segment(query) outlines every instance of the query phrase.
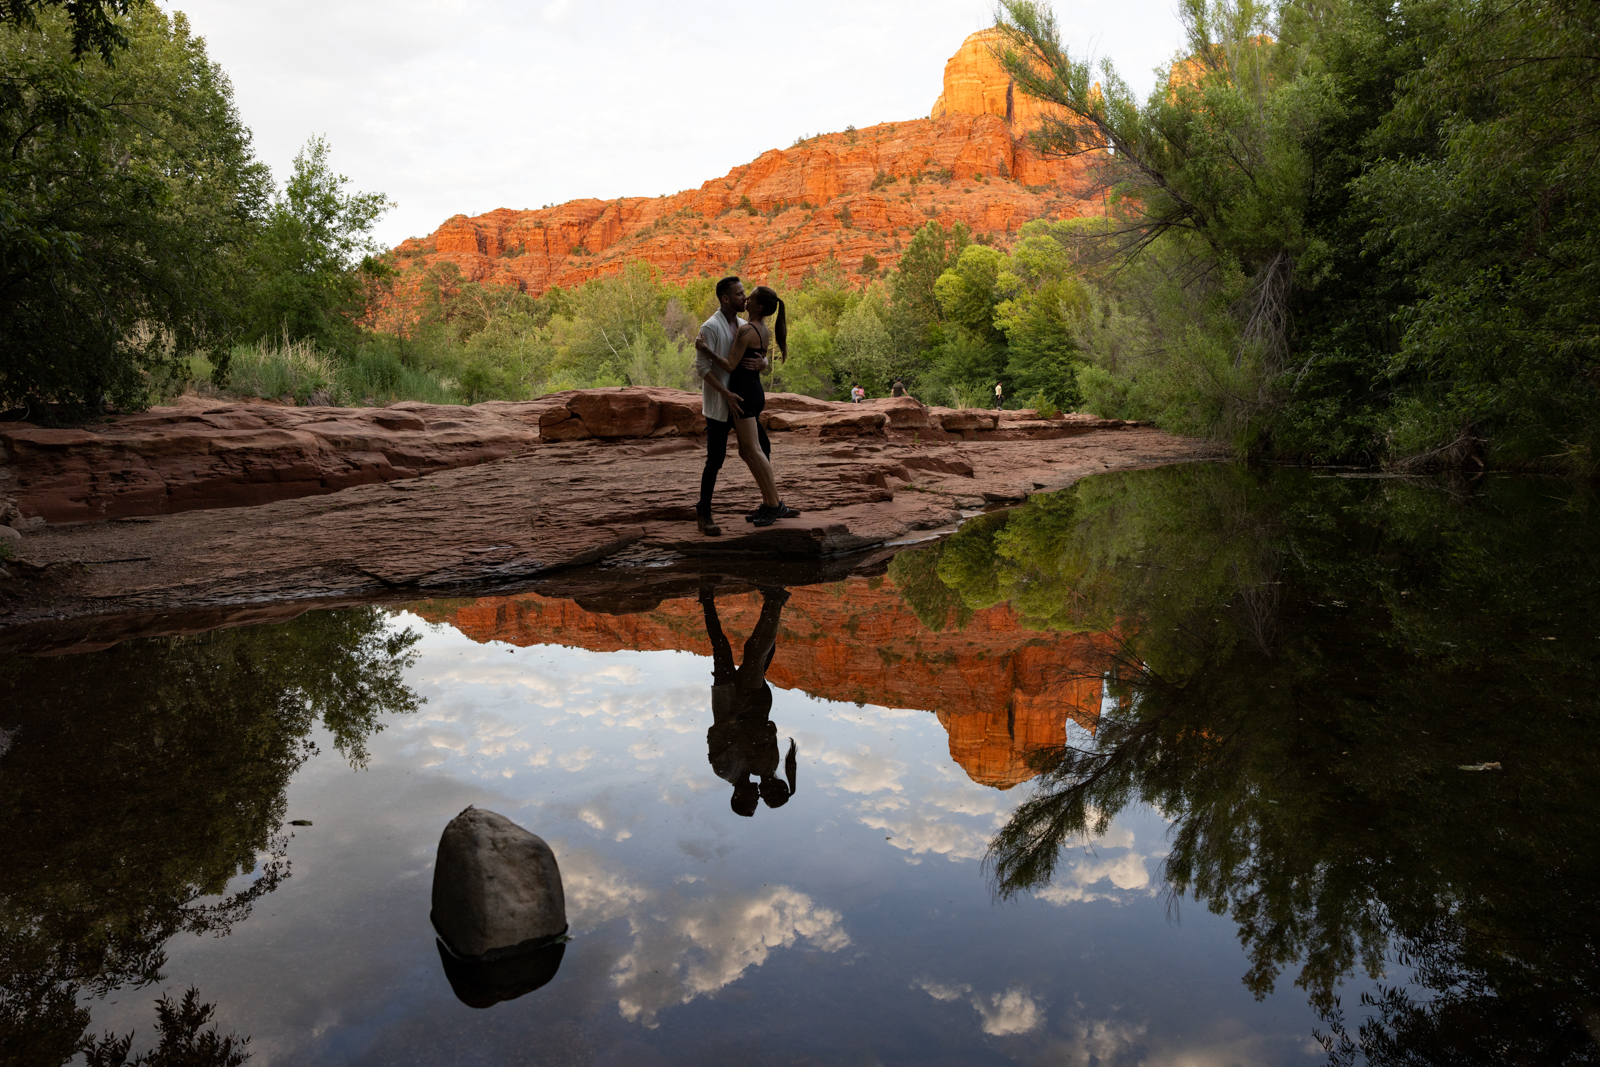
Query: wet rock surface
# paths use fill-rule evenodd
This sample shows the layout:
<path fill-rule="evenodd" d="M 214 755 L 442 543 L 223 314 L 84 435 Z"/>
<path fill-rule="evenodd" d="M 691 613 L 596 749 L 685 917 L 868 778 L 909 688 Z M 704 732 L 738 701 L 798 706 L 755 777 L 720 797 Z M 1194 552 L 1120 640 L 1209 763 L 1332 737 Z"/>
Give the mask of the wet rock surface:
<path fill-rule="evenodd" d="M 207 510 L 125 515 L 110 521 L 43 524 L 39 514 L 29 517 L 0 586 L 0 628 L 64 618 L 362 598 L 471 586 L 527 584 L 587 564 L 659 566 L 677 560 L 826 559 L 950 527 L 968 513 L 1069 484 L 1087 474 L 1213 457 L 1212 446 L 1132 424 L 1078 417 L 1049 421 L 1042 430 L 980 412 L 953 413 L 981 425 L 955 434 L 931 430 L 931 420 L 953 421 L 951 414 L 928 408 L 930 429 L 906 431 L 888 425 L 893 403 L 867 411 L 885 422 L 848 434 L 815 427 L 773 432 L 773 457 L 781 496 L 802 515 L 759 530 L 740 519 L 760 502 L 752 480 L 730 449 L 714 508 L 725 534 L 713 539 L 698 535 L 693 512 L 705 447 L 683 410 L 685 393 L 669 390 L 605 390 L 554 395 L 526 405 L 484 405 L 445 412 L 419 404 L 355 414 L 326 409 L 323 424 L 362 422 L 362 445 L 384 433 L 414 451 L 448 431 L 461 457 L 477 453 L 476 463 L 242 506 L 272 480 L 239 485 L 222 480 L 193 483 L 193 499 L 224 504 Z M 84 473 L 78 484 L 121 484 L 111 464 L 133 454 L 159 456 L 164 472 L 198 469 L 212 456 L 205 434 L 178 439 L 161 429 L 149 436 L 172 450 L 109 448 L 97 440 L 50 450 L 50 463 L 9 451 L 12 490 L 23 512 L 37 510 L 40 494 L 66 500 L 59 479 L 46 494 L 38 471 Z M 641 410 L 655 419 L 642 438 L 538 440 L 537 422 L 556 409 L 602 425 L 646 428 Z M 281 452 L 271 440 L 256 449 L 234 446 L 228 460 L 234 470 L 270 470 Z M 779 394 L 772 415 L 824 404 Z M 418 419 L 423 430 L 387 429 L 378 419 Z M 841 403 L 811 414 L 860 414 Z M 0 433 L 9 450 L 20 431 L 13 423 Z M 489 444 L 473 445 L 473 426 L 486 427 Z"/>

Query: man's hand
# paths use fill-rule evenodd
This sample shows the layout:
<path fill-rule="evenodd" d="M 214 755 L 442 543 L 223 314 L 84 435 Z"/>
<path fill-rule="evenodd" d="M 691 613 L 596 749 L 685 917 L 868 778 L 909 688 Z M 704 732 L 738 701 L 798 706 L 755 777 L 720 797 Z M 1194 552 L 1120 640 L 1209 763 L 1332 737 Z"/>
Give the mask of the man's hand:
<path fill-rule="evenodd" d="M 731 418 L 736 420 L 742 418 L 742 409 L 738 395 L 730 391 L 724 393 L 724 398 L 730 410 Z"/>
<path fill-rule="evenodd" d="M 741 369 L 763 373 L 770 370 L 770 362 L 766 357 L 746 356 L 741 360 L 740 365 Z"/>

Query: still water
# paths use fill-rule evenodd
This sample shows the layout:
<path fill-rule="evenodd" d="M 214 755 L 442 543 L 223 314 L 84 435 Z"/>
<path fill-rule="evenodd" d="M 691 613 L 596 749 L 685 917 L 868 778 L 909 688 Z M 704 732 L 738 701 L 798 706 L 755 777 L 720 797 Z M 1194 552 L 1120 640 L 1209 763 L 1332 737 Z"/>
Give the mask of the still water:
<path fill-rule="evenodd" d="M 1105 476 L 970 521 L 955 535 L 838 581 L 782 588 L 724 576 L 618 602 L 526 594 L 308 614 L 283 625 L 129 641 L 95 653 L 0 659 L 0 1063 L 100 1063 L 192 1046 L 184 1062 L 420 1064 L 933 1063 L 1121 1064 L 1592 1063 L 1600 1026 L 1596 940 L 1600 519 L 1590 487 L 1513 477 L 1454 483 L 1209 465 Z M 572 939 L 548 985 L 485 1009 L 466 1005 L 446 977 L 429 915 L 434 858 L 443 826 L 470 804 L 500 813 L 548 840 L 560 864 Z"/>

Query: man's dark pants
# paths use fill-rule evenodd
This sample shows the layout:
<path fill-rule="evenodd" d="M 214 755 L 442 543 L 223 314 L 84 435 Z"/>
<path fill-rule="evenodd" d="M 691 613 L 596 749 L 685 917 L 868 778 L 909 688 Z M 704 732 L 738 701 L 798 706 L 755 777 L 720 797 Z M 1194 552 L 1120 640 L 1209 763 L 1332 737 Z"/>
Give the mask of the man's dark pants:
<path fill-rule="evenodd" d="M 707 454 L 701 482 L 701 489 L 698 509 L 708 514 L 719 473 L 725 460 L 729 435 L 734 431 L 734 420 L 718 421 L 708 417 L 706 423 Z M 770 460 L 771 450 L 767 429 L 758 422 L 758 439 L 763 452 Z"/>

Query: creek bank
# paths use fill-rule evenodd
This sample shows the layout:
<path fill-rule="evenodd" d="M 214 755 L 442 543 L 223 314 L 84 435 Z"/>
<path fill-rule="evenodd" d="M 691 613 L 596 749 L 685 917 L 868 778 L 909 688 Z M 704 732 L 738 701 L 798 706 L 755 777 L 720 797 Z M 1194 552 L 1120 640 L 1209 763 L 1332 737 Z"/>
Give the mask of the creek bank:
<path fill-rule="evenodd" d="M 97 521 L 57 521 L 27 526 L 0 583 L 0 629 L 43 620 L 357 598 L 384 599 L 403 592 L 531 582 L 585 564 L 650 567 L 686 560 L 822 559 L 865 550 L 959 522 L 963 514 L 1069 484 L 1088 474 L 1216 457 L 1215 447 L 1134 424 L 1091 419 L 1037 420 L 1009 412 L 944 412 L 901 399 L 850 406 L 776 395 L 770 415 L 780 493 L 803 515 L 758 531 L 738 518 L 760 502 L 748 474 L 732 455 L 724 469 L 716 506 L 725 536 L 705 539 L 696 532 L 692 513 L 705 446 L 697 433 L 698 395 L 675 390 L 623 389 L 556 394 L 525 405 L 488 404 L 442 412 L 418 404 L 356 411 L 233 405 L 230 412 L 199 411 L 205 418 L 294 417 L 309 421 L 268 431 L 173 420 L 172 409 L 111 422 L 101 431 L 41 431 L 110 439 L 16 446 L 47 439 L 14 424 L 0 432 L 9 462 L 0 466 L 0 489 L 36 521 L 44 500 L 60 514 L 113 514 Z M 419 474 L 419 465 L 368 465 L 377 480 L 344 486 L 267 473 L 300 470 L 294 449 L 279 448 L 284 432 L 316 438 L 296 445 L 349 471 L 352 454 L 385 447 L 459 462 Z M 166 493 L 118 490 L 140 470 L 158 472 Z M 218 479 L 213 461 L 253 479 L 240 487 Z M 382 426 L 383 413 L 419 421 L 422 429 Z M 822 417 L 786 431 L 776 425 L 790 414 Z M 299 494 L 254 503 L 272 492 Z"/>

